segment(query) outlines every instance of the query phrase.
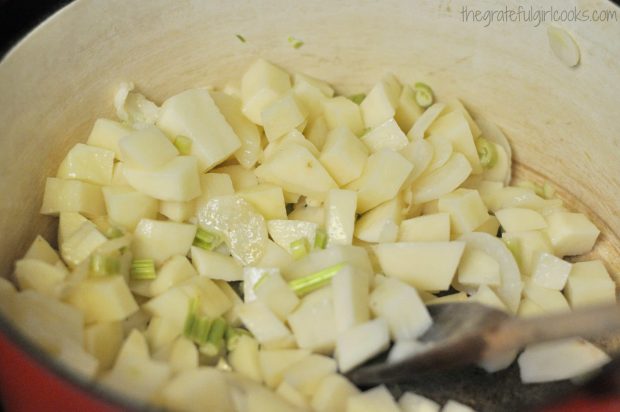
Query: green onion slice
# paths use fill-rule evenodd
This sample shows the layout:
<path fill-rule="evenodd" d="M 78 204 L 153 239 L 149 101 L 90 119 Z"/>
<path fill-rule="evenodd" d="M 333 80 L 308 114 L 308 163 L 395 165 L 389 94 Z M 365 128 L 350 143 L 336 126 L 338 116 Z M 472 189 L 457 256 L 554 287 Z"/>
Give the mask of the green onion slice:
<path fill-rule="evenodd" d="M 325 230 L 321 228 L 317 229 L 315 234 L 314 249 L 325 249 L 327 244 L 328 238 L 328 236 Z"/>
<path fill-rule="evenodd" d="M 191 151 L 192 144 L 192 140 L 188 137 L 180 135 L 175 138 L 173 145 L 178 149 L 178 150 L 181 155 L 189 155 Z"/>
<path fill-rule="evenodd" d="M 151 280 L 156 278 L 155 264 L 153 259 L 137 259 L 132 262 L 131 266 L 130 275 L 131 279 L 136 280 Z"/>
<path fill-rule="evenodd" d="M 118 238 L 123 236 L 124 234 L 122 230 L 116 227 L 112 226 L 110 226 L 106 231 L 105 236 L 109 239 L 113 239 Z"/>
<path fill-rule="evenodd" d="M 361 104 L 366 97 L 366 94 L 362 93 L 357 93 L 359 94 L 355 94 L 348 97 L 348 99 L 359 105 L 360 104 Z"/>
<path fill-rule="evenodd" d="M 240 34 L 236 34 L 235 36 L 243 43 L 246 43 L 246 41 L 245 37 Z"/>
<path fill-rule="evenodd" d="M 331 280 L 345 265 L 345 263 L 340 263 L 321 270 L 315 273 L 301 278 L 295 279 L 289 282 L 289 286 L 297 295 L 302 296 L 328 285 Z"/>
<path fill-rule="evenodd" d="M 434 100 L 434 95 L 431 87 L 426 84 L 421 82 L 417 82 L 414 86 L 416 103 L 423 108 L 427 108 L 433 104 Z"/>
<path fill-rule="evenodd" d="M 91 255 L 89 269 L 91 275 L 96 276 L 106 276 L 118 274 L 120 273 L 120 260 L 116 257 L 106 255 L 98 254 Z"/>
<path fill-rule="evenodd" d="M 290 243 L 290 247 L 291 253 L 295 259 L 300 259 L 304 257 L 309 253 L 310 247 L 309 243 L 306 237 L 304 237 L 294 241 Z"/>
<path fill-rule="evenodd" d="M 476 140 L 476 147 L 477 151 L 480 161 L 481 166 L 487 169 L 491 168 L 496 164 L 498 155 L 495 145 L 491 142 L 484 138 L 481 137 Z"/>
<path fill-rule="evenodd" d="M 229 326 L 226 331 L 226 346 L 228 351 L 232 351 L 236 349 L 240 336 L 252 336 L 248 330 L 241 328 L 235 328 Z"/>
<path fill-rule="evenodd" d="M 302 40 L 294 38 L 295 37 L 289 36 L 288 38 L 288 42 L 294 47 L 292 48 L 298 49 L 304 45 L 304 43 Z"/>
<path fill-rule="evenodd" d="M 193 245 L 201 248 L 207 250 L 213 250 L 222 243 L 222 238 L 218 233 L 203 229 L 199 227 L 197 230 L 195 238 L 194 237 Z"/>
<path fill-rule="evenodd" d="M 224 347 L 224 339 L 228 326 L 225 320 L 221 318 L 216 318 L 212 323 L 209 332 L 208 337 L 200 349 L 202 353 L 208 356 L 213 357 L 219 355 Z"/>

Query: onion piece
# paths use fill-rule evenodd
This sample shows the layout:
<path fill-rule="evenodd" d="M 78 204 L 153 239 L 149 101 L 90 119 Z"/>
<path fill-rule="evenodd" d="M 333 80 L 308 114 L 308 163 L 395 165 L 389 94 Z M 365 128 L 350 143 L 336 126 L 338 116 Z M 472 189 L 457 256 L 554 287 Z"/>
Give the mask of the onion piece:
<path fill-rule="evenodd" d="M 556 26 L 549 26 L 547 29 L 547 34 L 550 46 L 553 52 L 563 63 L 569 67 L 574 67 L 578 65 L 580 60 L 580 50 L 576 42 L 567 30 Z"/>
<path fill-rule="evenodd" d="M 430 126 L 440 115 L 447 106 L 443 103 L 435 103 L 427 109 L 424 112 L 416 121 L 409 132 L 407 133 L 407 137 L 412 141 L 424 139 L 424 135 L 426 131 Z"/>
<path fill-rule="evenodd" d="M 499 263 L 500 269 L 501 284 L 492 288 L 512 313 L 516 313 L 518 309 L 521 297 L 521 293 L 523 286 L 519 269 L 517 264 L 512 254 L 506 246 L 500 239 L 486 233 L 476 232 L 470 232 L 461 236 L 459 240 L 466 242 L 466 247 L 479 250 L 489 255 Z"/>
<path fill-rule="evenodd" d="M 480 115 L 478 115 L 473 117 L 482 132 L 482 136 L 489 141 L 497 144 L 503 148 L 507 157 L 508 162 L 507 173 L 504 179 L 504 184 L 508 185 L 511 179 L 512 154 L 512 150 L 508 139 L 501 129 L 493 122 Z"/>

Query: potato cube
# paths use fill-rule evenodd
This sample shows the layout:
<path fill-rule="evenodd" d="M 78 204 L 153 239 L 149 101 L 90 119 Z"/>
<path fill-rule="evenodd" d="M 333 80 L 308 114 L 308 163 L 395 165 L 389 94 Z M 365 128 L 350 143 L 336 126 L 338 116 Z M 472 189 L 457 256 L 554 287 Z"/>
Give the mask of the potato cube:
<path fill-rule="evenodd" d="M 499 286 L 501 281 L 500 276 L 500 267 L 498 262 L 493 258 L 481 250 L 466 247 L 460 262 L 458 269 L 458 282 L 464 285 L 486 285 Z"/>
<path fill-rule="evenodd" d="M 311 354 L 294 364 L 285 371 L 283 377 L 283 382 L 286 382 L 298 390 L 303 394 L 307 396 L 312 396 L 316 391 L 322 379 L 327 376 L 336 372 L 336 363 L 332 358 L 325 356 L 315 354 Z"/>
<path fill-rule="evenodd" d="M 170 319 L 154 316 L 149 321 L 145 334 L 149 346 L 152 351 L 156 351 L 168 345 L 171 345 L 175 339 L 179 337 L 183 332 L 183 328 L 176 322 Z"/>
<path fill-rule="evenodd" d="M 233 412 L 235 409 L 229 390 L 224 373 L 215 368 L 207 367 L 201 367 L 196 369 L 185 370 L 176 375 L 161 388 L 161 397 L 165 406 L 172 410 L 181 410 L 194 412 L 205 411 L 210 411 Z"/>
<path fill-rule="evenodd" d="M 67 264 L 73 268 L 77 266 L 87 259 L 94 251 L 108 240 L 97 228 L 94 224 L 88 221 L 81 225 L 79 229 L 74 232 L 71 236 L 64 241 L 60 248 L 62 257 Z"/>
<path fill-rule="evenodd" d="M 333 246 L 326 249 L 312 252 L 304 258 L 298 260 L 283 268 L 283 276 L 288 280 L 295 279 L 309 275 L 331 266 L 346 262 L 350 265 L 357 271 L 366 275 L 368 281 L 373 273 L 372 265 L 367 252 L 364 248 L 357 246 Z"/>
<path fill-rule="evenodd" d="M 157 276 L 150 284 L 150 292 L 152 296 L 157 296 L 177 285 L 185 280 L 198 275 L 197 272 L 187 258 L 187 257 L 180 255 L 175 255 L 166 261 L 157 272 Z"/>
<path fill-rule="evenodd" d="M 271 240 L 269 238 L 266 242 L 265 251 L 264 249 L 263 255 L 259 261 L 255 263 L 256 266 L 262 268 L 273 268 L 282 269 L 288 266 L 293 262 L 293 258 L 289 252 Z"/>
<path fill-rule="evenodd" d="M 199 177 L 201 195 L 195 199 L 196 209 L 197 210 L 201 209 L 210 199 L 221 196 L 233 195 L 235 191 L 233 186 L 231 177 L 227 174 L 221 173 L 212 173 L 201 174 Z"/>
<path fill-rule="evenodd" d="M 385 274 L 399 279 L 413 286 L 419 290 L 433 291 L 448 290 L 454 276 L 464 250 L 465 242 L 453 241 L 455 242 L 409 242 L 387 243 L 378 244 L 373 248 L 382 269 Z"/>
<path fill-rule="evenodd" d="M 358 212 L 363 213 L 396 196 L 409 174 L 413 170 L 413 165 L 401 155 L 388 149 L 384 149 L 373 154 L 369 157 L 365 168 L 361 176 L 356 180 L 348 184 L 345 188 L 358 191 Z"/>
<path fill-rule="evenodd" d="M 317 388 L 311 402 L 313 409 L 319 412 L 338 412 L 346 410 L 346 405 L 349 398 L 360 393 L 359 389 L 344 377 L 338 374 L 331 374 L 322 379 Z"/>
<path fill-rule="evenodd" d="M 432 325 L 432 320 L 428 311 L 414 288 L 396 279 L 391 278 L 387 278 L 373 290 L 370 296 L 370 308 L 376 317 L 380 317 L 386 320 L 389 327 L 390 333 L 394 340 L 400 340 L 415 339 L 424 333 Z"/>
<path fill-rule="evenodd" d="M 368 156 L 368 149 L 350 130 L 345 127 L 339 127 L 330 131 L 327 135 L 319 159 L 324 166 L 337 183 L 342 186 L 360 177 L 365 167 Z"/>
<path fill-rule="evenodd" d="M 112 178 L 110 184 L 112 186 L 129 186 L 129 184 L 125 178 L 124 173 L 124 162 L 119 162 L 114 163 Z"/>
<path fill-rule="evenodd" d="M 405 131 L 409 131 L 415 122 L 423 113 L 423 109 L 416 103 L 415 94 L 416 93 L 410 85 L 403 85 L 402 91 L 399 98 L 399 102 L 395 112 L 394 117 L 401 129 Z"/>
<path fill-rule="evenodd" d="M 87 141 L 87 144 L 93 146 L 114 151 L 116 159 L 122 160 L 122 155 L 117 141 L 133 132 L 133 129 L 115 121 L 103 118 L 99 118 L 95 122 Z"/>
<path fill-rule="evenodd" d="M 424 397 L 420 395 L 416 394 L 412 392 L 406 392 L 399 398 L 399 405 L 402 411 L 403 412 L 439 412 L 440 408 L 440 405 L 430 399 Z"/>
<path fill-rule="evenodd" d="M 279 318 L 261 301 L 255 301 L 243 304 L 239 309 L 238 313 L 243 323 L 264 347 L 277 349 L 290 347 L 293 343 L 293 338 L 289 330 Z"/>
<path fill-rule="evenodd" d="M 449 400 L 444 406 L 442 409 L 442 412 L 476 412 L 475 410 L 459 402 L 453 400 Z"/>
<path fill-rule="evenodd" d="M 368 303 L 369 301 L 369 292 L 367 276 L 354 270 L 351 266 L 345 266 L 333 277 L 331 283 L 333 296 L 334 314 L 338 332 L 343 332 L 356 325 L 366 322 L 370 316 Z"/>
<path fill-rule="evenodd" d="M 547 223 L 542 215 L 535 211 L 530 209 L 520 208 L 507 208 L 496 211 L 495 214 L 501 225 L 505 231 L 510 232 L 527 231 L 543 229 L 547 228 Z"/>
<path fill-rule="evenodd" d="M 280 138 L 301 124 L 306 120 L 307 114 L 306 110 L 300 104 L 296 99 L 294 93 L 288 93 L 274 101 L 264 108 L 261 113 L 261 119 L 267 139 L 271 142 Z"/>
<path fill-rule="evenodd" d="M 163 103 L 157 125 L 161 129 L 168 135 L 175 137 L 181 135 L 190 138 L 192 142 L 190 154 L 198 159 L 199 168 L 203 171 L 208 170 L 228 158 L 240 148 L 241 142 L 218 108 L 207 90 L 203 89 L 191 89 L 171 97 Z"/>
<path fill-rule="evenodd" d="M 262 382 L 262 376 L 259 361 L 259 344 L 255 339 L 249 336 L 240 336 L 235 348 L 228 353 L 228 360 L 234 371 L 256 382 Z"/>
<path fill-rule="evenodd" d="M 547 252 L 540 252 L 535 259 L 532 275 L 533 282 L 540 286 L 561 291 L 565 286 L 572 268 L 571 263 L 565 261 Z"/>
<path fill-rule="evenodd" d="M 256 283 L 253 288 L 258 300 L 263 302 L 280 320 L 284 321 L 291 312 L 296 308 L 300 301 L 298 297 L 283 279 L 278 271 L 267 271 Z"/>
<path fill-rule="evenodd" d="M 472 169 L 472 173 L 477 174 L 481 173 L 482 169 L 472 133 L 466 118 L 462 112 L 458 111 L 453 111 L 441 116 L 432 123 L 428 129 L 428 134 L 436 134 L 446 137 L 452 144 L 454 150 L 463 154 L 471 164 Z"/>
<path fill-rule="evenodd" d="M 71 292 L 67 299 L 67 303 L 81 310 L 84 314 L 86 323 L 100 322 L 110 322 L 123 320 L 132 314 L 136 312 L 139 308 L 126 283 L 122 276 L 114 275 L 108 277 L 88 279 L 78 284 Z"/>
<path fill-rule="evenodd" d="M 302 393 L 296 388 L 284 380 L 277 388 L 275 392 L 277 394 L 283 399 L 290 403 L 290 404 L 302 409 L 303 410 L 307 410 L 309 407 L 308 397 Z"/>
<path fill-rule="evenodd" d="M 486 221 L 474 230 L 476 232 L 482 232 L 487 233 L 493 236 L 497 236 L 499 230 L 500 224 L 498 220 L 495 216 L 489 215 Z"/>
<path fill-rule="evenodd" d="M 282 69 L 262 59 L 259 59 L 251 65 L 242 77 L 241 86 L 241 94 L 243 103 L 242 108 L 243 113 L 255 124 L 262 125 L 261 113 L 268 105 L 287 92 L 291 87 L 289 75 Z"/>
<path fill-rule="evenodd" d="M 211 279 L 218 279 L 228 281 L 239 281 L 243 280 L 243 267 L 232 257 L 213 251 L 206 250 L 195 246 L 191 246 L 191 254 L 192 262 L 197 271 L 201 276 L 205 276 Z"/>
<path fill-rule="evenodd" d="M 593 247 L 600 232 L 592 222 L 585 215 L 580 213 L 557 212 L 547 216 L 548 228 L 546 230 L 556 255 L 560 256 L 577 255 L 589 252 Z"/>
<path fill-rule="evenodd" d="M 281 396 L 270 390 L 259 387 L 254 387 L 247 392 L 247 412 L 261 412 L 265 411 L 276 412 L 298 412 L 299 407 L 290 403 Z"/>
<path fill-rule="evenodd" d="M 333 189 L 329 191 L 325 204 L 325 226 L 328 238 L 328 245 L 350 245 L 352 242 L 356 215 L 357 199 L 357 192 L 349 190 Z"/>
<path fill-rule="evenodd" d="M 123 330 L 121 321 L 114 322 L 95 323 L 85 328 L 84 333 L 84 345 L 86 350 L 98 360 L 99 364 L 99 371 L 105 371 L 111 368 L 114 362 L 123 342 Z"/>
<path fill-rule="evenodd" d="M 283 191 L 281 187 L 269 184 L 262 184 L 242 190 L 237 193 L 240 196 L 253 206 L 254 206 L 259 213 L 261 213 L 266 220 L 278 219 L 281 220 L 287 219 L 286 208 Z"/>
<path fill-rule="evenodd" d="M 402 87 L 395 75 L 389 74 L 383 78 L 380 82 L 375 85 L 364 99 L 360 105 L 362 116 L 366 127 L 373 128 L 394 117 L 398 105 Z"/>
<path fill-rule="evenodd" d="M 275 388 L 280 385 L 284 376 L 284 372 L 293 365 L 299 362 L 310 355 L 309 350 L 297 349 L 284 349 L 270 350 L 260 349 L 258 356 L 261 371 L 266 385 L 272 388 Z"/>
<path fill-rule="evenodd" d="M 416 217 L 402 221 L 400 225 L 399 232 L 398 241 L 405 242 L 421 242 L 446 241 L 450 241 L 450 215 L 447 213 L 437 213 L 433 214 Z"/>
<path fill-rule="evenodd" d="M 559 291 L 539 286 L 530 280 L 525 283 L 523 291 L 523 296 L 538 305 L 546 312 L 559 312 L 570 311 L 569 305 L 563 294 Z"/>
<path fill-rule="evenodd" d="M 298 220 L 271 220 L 267 222 L 267 228 L 270 236 L 276 244 L 285 250 L 290 253 L 290 247 L 291 243 L 302 238 L 308 239 L 309 244 L 313 246 L 318 225 L 315 223 Z"/>
<path fill-rule="evenodd" d="M 547 312 L 541 307 L 535 303 L 531 300 L 527 298 L 524 298 L 519 305 L 518 314 L 519 317 L 530 317 L 543 315 Z"/>
<path fill-rule="evenodd" d="M 179 337 L 174 342 L 171 347 L 168 361 L 173 373 L 177 374 L 187 370 L 193 370 L 198 368 L 199 364 L 199 354 L 196 345 L 188 339 L 184 337 Z"/>
<path fill-rule="evenodd" d="M 522 275 L 529 276 L 533 273 L 534 267 L 538 253 L 544 252 L 549 253 L 553 252 L 552 247 L 548 238 L 544 231 L 529 231 L 525 232 L 503 232 L 502 239 L 510 248 L 520 268 Z"/>
<path fill-rule="evenodd" d="M 492 289 L 488 286 L 483 284 L 478 289 L 467 301 L 474 302 L 504 311 L 508 311 L 506 306 Z"/>
<path fill-rule="evenodd" d="M 187 255 L 193 242 L 196 232 L 196 225 L 164 221 L 159 221 L 148 219 L 142 219 L 138 224 L 135 231 L 132 246 L 135 259 L 154 259 L 156 265 L 160 265 L 171 256 L 178 255 Z"/>
<path fill-rule="evenodd" d="M 15 278 L 19 286 L 20 290 L 32 289 L 43 295 L 58 298 L 61 290 L 60 288 L 61 284 L 68 274 L 68 272 L 64 265 L 60 266 L 39 260 L 31 259 L 21 259 L 15 263 Z"/>
<path fill-rule="evenodd" d="M 572 308 L 577 308 L 592 305 L 616 302 L 616 287 L 615 283 L 609 275 L 602 261 L 597 260 L 574 263 L 566 283 L 565 294 Z"/>
<path fill-rule="evenodd" d="M 488 219 L 488 211 L 477 190 L 465 189 L 458 189 L 453 192 L 440 197 L 438 203 L 438 211 L 443 212 L 450 213 L 451 227 L 452 232 L 457 236 L 474 230 Z"/>
<path fill-rule="evenodd" d="M 299 78 L 296 74 L 293 89 L 296 98 L 308 112 L 308 119 L 315 119 L 323 114 L 323 110 L 322 102 L 333 96 L 329 96 L 323 93 L 321 89 L 305 79 Z"/>
<path fill-rule="evenodd" d="M 390 335 L 387 322 L 382 318 L 377 318 L 355 326 L 342 333 L 338 336 L 336 344 L 335 357 L 338 363 L 338 368 L 341 373 L 346 373 L 382 352 L 389 347 L 390 339 Z"/>
<path fill-rule="evenodd" d="M 159 201 L 149 196 L 131 189 L 133 188 L 118 186 L 110 186 L 102 188 L 103 194 L 109 219 L 114 224 L 119 225 L 132 232 L 141 219 L 156 219 L 159 208 Z"/>
<path fill-rule="evenodd" d="M 104 185 L 110 184 L 112 178 L 114 162 L 114 152 L 105 149 L 78 143 L 67 153 L 58 170 L 57 177 L 64 179 L 75 179 L 95 184 Z"/>
<path fill-rule="evenodd" d="M 198 166 L 196 157 L 190 156 L 178 156 L 156 170 L 147 170 L 132 168 L 126 164 L 122 170 L 127 181 L 135 190 L 159 200 L 172 201 L 188 201 L 198 197 L 201 193 Z"/>
<path fill-rule="evenodd" d="M 331 287 L 325 287 L 304 297 L 294 312 L 289 315 L 288 322 L 292 330 L 299 348 L 306 349 L 316 352 L 328 354 L 332 352 L 336 342 L 337 328 Z"/>
<path fill-rule="evenodd" d="M 120 139 L 118 143 L 122 153 L 124 163 L 130 167 L 151 170 L 157 169 L 171 160 L 179 154 L 178 150 L 164 134 L 161 130 L 154 126 L 149 127 L 136 131 Z"/>
<path fill-rule="evenodd" d="M 58 243 L 59 247 L 74 233 L 81 227 L 83 223 L 90 221 L 84 217 L 76 212 L 61 212 L 59 216 L 58 233 Z"/>
<path fill-rule="evenodd" d="M 382 149 L 387 148 L 396 151 L 398 151 L 404 148 L 409 144 L 409 140 L 400 128 L 394 119 L 392 118 L 376 126 L 361 137 L 361 141 L 367 146 L 371 153 L 374 153 Z"/>
<path fill-rule="evenodd" d="M 352 396 L 348 399 L 346 411 L 349 412 L 399 412 L 400 410 L 389 391 L 384 385 L 381 385 L 366 391 L 360 394 Z"/>
<path fill-rule="evenodd" d="M 180 223 L 186 222 L 190 220 L 195 214 L 196 209 L 194 201 L 160 201 L 159 204 L 159 213 L 169 219 L 175 222 Z"/>
<path fill-rule="evenodd" d="M 310 142 L 319 150 L 323 150 L 323 149 L 327 136 L 329 130 L 326 122 L 324 116 L 320 115 L 314 119 L 310 119 L 305 129 L 304 130 L 304 134 L 309 142 Z"/>
<path fill-rule="evenodd" d="M 35 239 L 27 251 L 23 258 L 26 259 L 33 259 L 38 260 L 54 265 L 59 262 L 60 262 L 60 258 L 58 254 L 42 236 L 37 235 Z"/>
<path fill-rule="evenodd" d="M 359 106 L 342 95 L 334 98 L 323 101 L 323 114 L 330 130 L 343 126 L 348 128 L 351 132 L 357 136 L 360 136 L 364 130 L 364 124 Z"/>
<path fill-rule="evenodd" d="M 90 218 L 103 215 L 105 214 L 105 206 L 100 186 L 76 180 L 68 180 L 50 177 L 47 178 L 41 211 L 42 214 L 57 216 L 60 212 L 78 212 Z"/>

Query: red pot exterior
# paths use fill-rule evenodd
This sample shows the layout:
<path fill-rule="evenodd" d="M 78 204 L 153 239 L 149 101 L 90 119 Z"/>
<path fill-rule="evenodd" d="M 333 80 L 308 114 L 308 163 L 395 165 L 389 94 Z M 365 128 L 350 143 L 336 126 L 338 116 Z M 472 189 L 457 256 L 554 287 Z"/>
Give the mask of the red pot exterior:
<path fill-rule="evenodd" d="M 21 349 L 17 345 L 4 335 L 0 334 L 0 394 L 3 406 L 7 412 L 36 411 L 76 411 L 117 412 L 122 410 L 89 393 L 75 384 L 57 375 L 44 365 L 40 364 L 31 356 Z"/>

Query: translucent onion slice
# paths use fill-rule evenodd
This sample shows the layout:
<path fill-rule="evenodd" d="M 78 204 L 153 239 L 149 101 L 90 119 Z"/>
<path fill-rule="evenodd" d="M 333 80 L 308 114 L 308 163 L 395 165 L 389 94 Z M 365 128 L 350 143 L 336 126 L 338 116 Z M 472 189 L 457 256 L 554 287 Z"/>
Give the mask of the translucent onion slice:
<path fill-rule="evenodd" d="M 418 204 L 437 199 L 441 196 L 454 190 L 469 177 L 472 170 L 471 163 L 460 153 L 454 153 L 445 165 L 440 168 L 429 173 L 416 180 L 412 186 L 412 203 Z"/>
<path fill-rule="evenodd" d="M 446 107 L 446 105 L 442 103 L 435 103 L 427 109 L 425 111 L 416 121 L 411 129 L 407 134 L 407 137 L 412 141 L 423 139 L 426 131 L 430 126 L 440 115 Z"/>

